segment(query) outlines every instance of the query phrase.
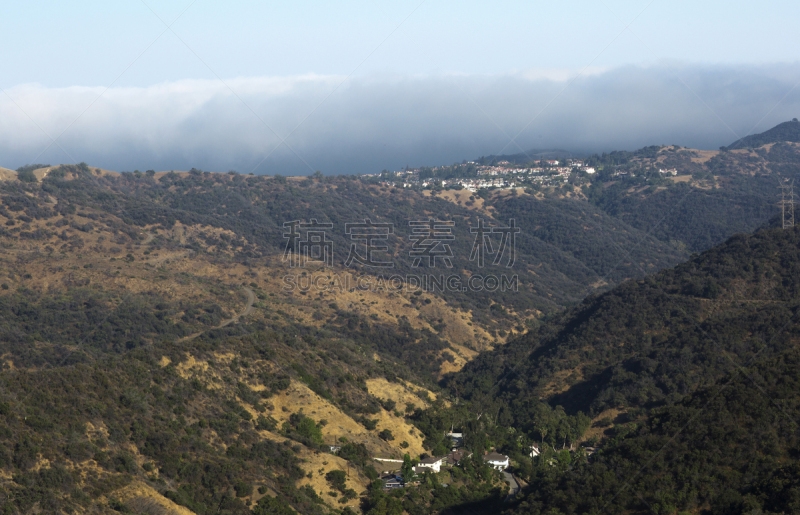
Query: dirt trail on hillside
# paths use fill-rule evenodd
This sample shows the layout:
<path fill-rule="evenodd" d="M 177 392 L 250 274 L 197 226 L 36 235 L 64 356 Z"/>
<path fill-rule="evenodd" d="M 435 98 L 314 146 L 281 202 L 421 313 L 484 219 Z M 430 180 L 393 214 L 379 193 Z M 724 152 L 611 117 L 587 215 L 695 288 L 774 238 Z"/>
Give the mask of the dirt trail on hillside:
<path fill-rule="evenodd" d="M 253 312 L 253 305 L 256 299 L 255 293 L 250 289 L 246 287 L 243 287 L 248 297 L 247 304 L 244 310 L 240 313 L 236 315 L 232 318 L 224 321 L 217 327 L 219 328 L 224 327 L 230 324 L 238 321 L 240 317 L 248 315 Z"/>
<path fill-rule="evenodd" d="M 249 288 L 243 286 L 243 290 L 247 293 L 247 302 L 245 307 L 242 311 L 231 318 L 223 321 L 213 329 L 218 329 L 229 325 L 238 321 L 241 317 L 251 314 L 254 310 L 253 305 L 255 303 L 256 297 L 255 292 Z M 180 339 L 181 342 L 191 340 L 207 331 L 202 331 Z"/>
<path fill-rule="evenodd" d="M 170 254 L 163 256 L 147 260 L 144 262 L 156 266 L 163 264 L 169 261 L 174 261 L 191 255 L 195 252 L 192 250 L 188 250 L 180 252 L 174 254 Z"/>

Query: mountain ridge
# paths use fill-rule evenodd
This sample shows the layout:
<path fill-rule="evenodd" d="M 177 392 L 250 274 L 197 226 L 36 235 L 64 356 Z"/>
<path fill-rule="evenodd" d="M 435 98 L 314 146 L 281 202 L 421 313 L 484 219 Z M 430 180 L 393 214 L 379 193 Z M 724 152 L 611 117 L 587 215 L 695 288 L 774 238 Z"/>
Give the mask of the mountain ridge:
<path fill-rule="evenodd" d="M 791 120 L 781 123 L 761 133 L 749 135 L 738 140 L 726 147 L 727 150 L 741 149 L 759 147 L 772 143 L 785 142 L 800 142 L 800 123 L 796 117 Z"/>

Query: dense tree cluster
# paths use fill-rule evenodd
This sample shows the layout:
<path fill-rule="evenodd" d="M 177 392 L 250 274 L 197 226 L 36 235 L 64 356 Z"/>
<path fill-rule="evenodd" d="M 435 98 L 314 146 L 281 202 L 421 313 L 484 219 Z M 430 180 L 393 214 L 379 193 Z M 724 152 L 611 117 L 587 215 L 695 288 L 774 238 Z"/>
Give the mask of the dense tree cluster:
<path fill-rule="evenodd" d="M 532 487 L 528 496 L 514 509 L 512 513 L 549 514 L 574 513 L 693 513 L 699 511 L 712 514 L 748 513 L 796 513 L 800 508 L 797 419 L 800 415 L 800 399 L 797 394 L 800 384 L 800 351 L 793 349 L 775 358 L 733 372 L 712 386 L 702 388 L 676 405 L 655 410 L 642 422 L 621 428 L 596 456 L 562 467 L 552 467 L 546 457 L 538 458 L 530 477 Z"/>

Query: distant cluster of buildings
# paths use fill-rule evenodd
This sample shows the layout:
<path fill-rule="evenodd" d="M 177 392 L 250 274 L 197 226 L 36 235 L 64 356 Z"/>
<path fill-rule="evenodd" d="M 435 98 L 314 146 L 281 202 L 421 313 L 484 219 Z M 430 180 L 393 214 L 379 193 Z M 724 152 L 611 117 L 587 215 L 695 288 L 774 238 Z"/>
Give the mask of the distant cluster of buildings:
<path fill-rule="evenodd" d="M 410 486 L 419 483 L 419 479 L 425 472 L 438 473 L 445 469 L 460 465 L 464 460 L 471 457 L 472 453 L 462 448 L 464 443 L 464 433 L 450 432 L 445 435 L 450 438 L 452 446 L 451 452 L 443 456 L 432 456 L 421 459 L 413 469 L 414 477 L 410 479 L 403 477 L 397 473 L 383 472 L 381 478 L 384 484 L 384 489 L 389 490 Z M 506 471 L 511 465 L 509 456 L 493 451 L 485 451 L 480 458 L 485 463 L 497 471 Z M 404 461 L 399 459 L 373 458 L 379 463 L 391 465 L 396 469 Z M 536 445 L 531 445 L 529 455 L 532 458 L 540 456 L 540 448 Z M 583 447 L 583 451 L 588 456 L 592 456 L 598 449 L 594 447 Z M 557 458 L 553 457 L 548 462 L 551 466 L 555 466 Z"/>
<path fill-rule="evenodd" d="M 443 456 L 432 456 L 424 458 L 413 468 L 416 477 L 426 472 L 439 473 L 442 469 L 457 466 L 464 460 L 472 456 L 472 453 L 462 448 L 464 438 L 463 433 L 450 432 L 445 435 L 451 439 L 452 447 L 451 452 Z M 482 460 L 494 469 L 500 471 L 506 470 L 510 465 L 509 457 L 496 452 L 492 451 L 482 454 Z M 416 480 L 409 481 L 398 474 L 384 472 L 381 479 L 386 490 L 404 487 L 416 483 Z M 379 462 L 384 463 L 401 464 L 403 460 L 375 458 Z"/>
<path fill-rule="evenodd" d="M 597 173 L 596 169 L 580 160 L 541 160 L 534 166 L 519 166 L 507 161 L 501 161 L 488 165 L 466 162 L 460 165 L 413 169 L 377 174 L 388 180 L 380 183 L 387 186 L 401 186 L 405 188 L 427 188 L 436 186 L 461 188 L 471 192 L 476 192 L 482 189 L 511 189 L 528 185 L 557 186 L 568 182 L 571 175 L 577 172 L 593 175 Z M 448 176 L 448 171 L 453 172 L 458 166 L 466 166 L 469 175 L 456 178 L 443 179 L 436 176 Z M 637 176 L 633 171 L 627 170 L 613 171 L 611 176 L 617 178 L 633 178 Z M 677 176 L 680 172 L 675 168 L 659 168 L 658 173 L 662 176 Z M 458 175 L 450 172 L 449 176 Z M 462 167 L 461 174 L 465 173 Z"/>
<path fill-rule="evenodd" d="M 443 187 L 451 187 L 458 186 L 470 192 L 476 192 L 481 189 L 508 189 L 519 187 L 524 183 L 536 183 L 544 185 L 553 185 L 567 182 L 571 174 L 578 171 L 590 174 L 596 173 L 595 168 L 586 166 L 580 161 L 571 161 L 563 163 L 557 160 L 542 160 L 539 167 L 517 167 L 507 161 L 501 161 L 492 165 L 477 165 L 473 162 L 466 163 L 475 167 L 476 172 L 474 177 L 465 177 L 453 179 L 420 178 L 420 169 L 391 172 L 398 178 L 404 179 L 401 185 L 405 188 L 420 187 L 424 188 L 439 185 Z M 429 170 L 437 172 L 446 167 L 436 167 Z"/>

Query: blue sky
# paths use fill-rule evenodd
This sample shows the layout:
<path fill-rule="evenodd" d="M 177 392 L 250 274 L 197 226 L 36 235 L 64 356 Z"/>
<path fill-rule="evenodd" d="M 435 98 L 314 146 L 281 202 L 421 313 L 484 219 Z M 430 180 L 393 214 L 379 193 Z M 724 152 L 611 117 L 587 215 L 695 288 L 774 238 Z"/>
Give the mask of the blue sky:
<path fill-rule="evenodd" d="M 193 78 L 215 78 L 211 70 L 223 78 L 315 74 L 379 74 L 424 75 L 448 73 L 496 74 L 529 69 L 580 69 L 590 64 L 603 68 L 671 60 L 690 63 L 745 64 L 797 61 L 800 35 L 795 26 L 800 16 L 799 2 L 596 1 L 502 2 L 449 1 L 271 2 L 150 1 L 78 2 L 49 1 L 5 2 L 0 10 L 4 23 L 4 44 L 0 50 L 3 88 L 32 81 L 48 86 L 107 86 L 143 51 L 153 44 L 116 83 L 121 86 L 146 86 L 165 81 Z M 164 33 L 166 21 L 177 34 Z"/>
<path fill-rule="evenodd" d="M 85 160 L 116 169 L 254 167 L 258 173 L 327 169 L 334 173 L 398 167 L 407 164 L 441 164 L 485 154 L 546 146 L 591 151 L 663 143 L 716 148 L 753 129 L 761 130 L 798 114 L 798 63 L 800 2 L 563 1 L 549 2 L 396 1 L 392 2 L 144 2 L 137 0 L 114 2 L 4 2 L 0 9 L 4 21 L 0 105 L 0 166 L 17 166 L 32 159 L 57 161 Z M 655 124 L 662 130 L 642 130 Z"/>

